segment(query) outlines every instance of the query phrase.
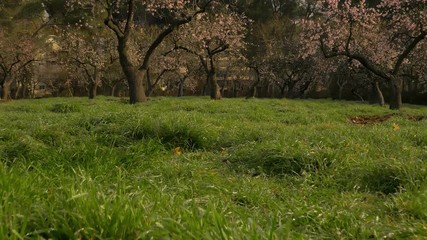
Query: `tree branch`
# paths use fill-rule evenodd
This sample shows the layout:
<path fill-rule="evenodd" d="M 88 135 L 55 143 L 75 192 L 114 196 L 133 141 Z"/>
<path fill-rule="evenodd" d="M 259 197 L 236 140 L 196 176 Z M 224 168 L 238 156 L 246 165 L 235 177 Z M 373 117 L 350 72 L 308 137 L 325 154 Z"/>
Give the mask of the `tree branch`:
<path fill-rule="evenodd" d="M 40 60 L 35 59 L 31 59 L 29 60 L 22 65 L 18 68 L 18 71 L 22 69 L 28 65 L 33 62 L 40 61 Z"/>
<path fill-rule="evenodd" d="M 125 36 L 123 31 L 121 30 L 119 24 L 114 21 L 113 17 L 113 13 L 114 9 L 113 8 L 114 2 L 107 3 L 107 6 L 104 6 L 108 14 L 107 18 L 104 19 L 104 24 L 114 32 L 118 38 L 124 38 Z"/>
<path fill-rule="evenodd" d="M 328 52 L 324 44 L 323 38 L 320 39 L 321 44 L 320 48 L 325 58 L 331 58 L 339 56 L 343 56 L 348 57 L 348 58 L 357 60 L 360 63 L 366 68 L 373 73 L 378 76 L 386 80 L 390 80 L 391 79 L 389 75 L 387 74 L 373 63 L 367 58 L 364 56 L 360 54 L 351 53 L 348 48 L 346 51 L 342 52 L 335 51 L 333 52 Z"/>
<path fill-rule="evenodd" d="M 204 59 L 204 57 L 200 54 L 194 51 L 183 46 L 175 45 L 175 48 L 173 49 L 181 49 L 185 51 L 198 57 L 205 71 L 208 72 L 209 70 L 207 63 Z"/>
<path fill-rule="evenodd" d="M 350 20 L 349 33 L 349 35 L 347 39 L 345 47 L 346 53 L 350 54 L 350 43 L 352 38 L 353 30 L 353 22 L 354 21 Z"/>
<path fill-rule="evenodd" d="M 411 52 L 417 45 L 417 44 L 423 40 L 424 40 L 427 35 L 427 32 L 421 32 L 417 37 L 413 39 L 413 41 L 409 44 L 398 58 L 394 67 L 392 74 L 395 75 L 398 73 L 401 66 L 405 58 L 409 57 L 408 56 Z"/>
<path fill-rule="evenodd" d="M 228 49 L 229 47 L 229 45 L 228 44 L 224 44 L 220 46 L 219 46 L 216 48 L 212 50 L 209 50 L 209 55 L 212 56 L 224 51 Z"/>
<path fill-rule="evenodd" d="M 133 24 L 134 19 L 135 9 L 135 0 L 128 0 L 128 9 L 127 18 L 124 31 L 124 38 L 128 38 L 132 28 L 133 28 L 134 22 Z"/>
<path fill-rule="evenodd" d="M 54 26 L 56 24 L 52 24 L 50 23 L 54 20 L 53 19 L 49 19 L 48 21 L 44 23 L 37 29 L 36 30 L 32 35 L 31 37 L 33 38 L 36 37 L 39 32 L 44 28 L 50 25 Z"/>
<path fill-rule="evenodd" d="M 147 69 L 148 67 L 149 61 L 151 56 L 159 45 L 163 42 L 163 40 L 177 28 L 180 26 L 190 22 L 199 14 L 203 13 L 213 0 L 209 0 L 197 11 L 194 13 L 182 19 L 178 20 L 177 20 L 170 25 L 160 33 L 152 44 L 151 44 L 144 57 L 143 63 L 140 67 L 139 70 Z"/>

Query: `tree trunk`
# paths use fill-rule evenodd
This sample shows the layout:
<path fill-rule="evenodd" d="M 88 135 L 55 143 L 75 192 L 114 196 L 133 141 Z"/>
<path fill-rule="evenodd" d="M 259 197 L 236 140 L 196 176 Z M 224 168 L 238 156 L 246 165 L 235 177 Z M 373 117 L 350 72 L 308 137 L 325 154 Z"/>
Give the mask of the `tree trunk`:
<path fill-rule="evenodd" d="M 150 71 L 151 70 L 147 69 L 146 74 L 146 90 L 145 95 L 148 97 L 152 95 L 150 94 L 152 94 L 154 90 L 154 86 L 151 81 L 151 76 Z"/>
<path fill-rule="evenodd" d="M 286 97 L 286 85 L 281 86 L 279 87 L 280 89 L 280 98 L 282 99 Z"/>
<path fill-rule="evenodd" d="M 378 103 L 380 106 L 384 106 L 385 104 L 385 102 L 384 97 L 380 88 L 379 89 L 379 84 L 377 81 L 376 85 L 376 89 L 377 93 Z"/>
<path fill-rule="evenodd" d="M 123 68 L 125 74 L 128 82 L 129 90 L 129 95 L 130 101 L 129 99 L 130 104 L 136 104 L 134 103 L 144 102 L 147 100 L 144 89 L 143 82 L 145 74 L 145 71 L 139 70 L 133 67 L 129 66 Z"/>
<path fill-rule="evenodd" d="M 276 97 L 275 88 L 275 84 L 273 83 L 271 83 L 268 85 L 267 92 L 270 98 L 274 98 Z"/>
<path fill-rule="evenodd" d="M 139 102 L 144 102 L 148 99 L 147 98 L 145 94 L 145 89 L 143 85 L 143 81 L 145 76 L 146 71 L 135 69 L 137 68 L 133 68 L 133 69 L 128 70 L 128 72 L 124 74 L 128 77 L 127 78 L 129 87 L 129 90 L 130 104 L 141 103 Z"/>
<path fill-rule="evenodd" d="M 371 91 L 371 95 L 370 104 L 379 104 L 380 106 L 384 106 L 385 104 L 384 98 L 381 90 L 379 86 L 379 82 L 377 80 L 372 82 Z"/>
<path fill-rule="evenodd" d="M 28 94 L 28 85 L 27 84 L 23 84 L 22 94 L 22 98 L 24 99 L 27 98 Z"/>
<path fill-rule="evenodd" d="M 90 80 L 89 86 L 89 90 L 88 88 L 89 94 L 89 99 L 94 99 L 96 95 L 97 85 L 93 80 L 91 82 Z"/>
<path fill-rule="evenodd" d="M 73 97 L 74 95 L 75 90 L 76 88 L 74 86 L 73 82 L 68 81 L 68 83 L 66 87 L 67 93 L 66 93 L 68 97 Z"/>
<path fill-rule="evenodd" d="M 14 94 L 14 99 L 19 99 L 21 96 L 21 92 L 23 87 L 21 83 L 18 83 L 17 86 L 16 90 Z"/>
<path fill-rule="evenodd" d="M 219 100 L 222 98 L 219 85 L 218 85 L 215 72 L 214 71 L 210 71 L 208 74 L 208 83 L 210 90 L 210 98 L 215 100 Z"/>
<path fill-rule="evenodd" d="M 240 86 L 241 86 L 239 82 L 235 80 L 233 80 L 233 97 L 236 98 L 239 96 Z"/>
<path fill-rule="evenodd" d="M 95 69 L 94 75 L 92 79 L 91 77 L 91 82 L 89 84 L 89 99 L 94 99 L 96 97 L 97 93 L 98 84 L 100 83 L 101 79 L 101 73 L 97 70 L 99 69 Z"/>
<path fill-rule="evenodd" d="M 344 85 L 339 85 L 339 93 L 338 100 L 342 100 L 343 91 L 344 89 Z"/>
<path fill-rule="evenodd" d="M 402 92 L 403 84 L 402 79 L 395 77 L 393 77 L 390 82 L 390 109 L 397 110 L 401 109 L 402 105 Z"/>
<path fill-rule="evenodd" d="M 221 96 L 225 96 L 225 85 L 224 83 L 221 87 L 220 85 L 220 92 Z"/>
<path fill-rule="evenodd" d="M 141 102 L 145 102 L 147 99 L 144 88 L 143 83 L 144 79 L 147 69 L 139 69 L 134 67 L 130 59 L 129 52 L 128 54 L 129 49 L 127 46 L 126 41 L 122 39 L 119 39 L 118 50 L 120 62 L 123 71 L 125 75 L 128 82 L 129 90 L 129 100 L 130 104 L 133 104 Z"/>
<path fill-rule="evenodd" d="M 178 88 L 179 86 L 178 93 L 178 97 L 183 97 L 184 95 L 184 81 L 182 80 L 180 80 L 179 84 Z"/>
<path fill-rule="evenodd" d="M 110 94 L 113 98 L 115 95 L 115 93 L 117 84 L 115 83 L 111 86 L 111 90 Z"/>
<path fill-rule="evenodd" d="M 249 89 L 247 94 L 246 99 L 253 98 L 256 96 L 257 92 L 256 93 L 256 88 L 260 81 L 260 78 L 258 69 L 255 69 L 256 73 L 256 79 L 251 85 Z"/>
<path fill-rule="evenodd" d="M 6 100 L 10 99 L 10 88 L 11 82 L 7 82 L 5 81 L 1 89 L 2 90 L 1 94 L 1 98 L 2 100 Z"/>
<path fill-rule="evenodd" d="M 299 81 L 297 80 L 292 80 L 288 83 L 288 87 L 287 98 L 291 99 L 294 98 L 295 98 L 294 88 L 296 84 Z"/>
<path fill-rule="evenodd" d="M 357 92 L 357 89 L 352 89 L 352 91 L 351 91 L 353 95 L 354 95 L 359 98 L 360 101 L 364 102 L 365 101 L 363 97 Z"/>

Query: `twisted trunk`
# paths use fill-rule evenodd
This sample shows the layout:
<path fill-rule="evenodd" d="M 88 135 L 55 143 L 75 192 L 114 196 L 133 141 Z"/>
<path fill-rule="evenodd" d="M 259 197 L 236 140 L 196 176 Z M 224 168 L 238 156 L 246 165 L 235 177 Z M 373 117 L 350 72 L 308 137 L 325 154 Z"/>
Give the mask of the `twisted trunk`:
<path fill-rule="evenodd" d="M 128 82 L 129 90 L 129 95 L 130 101 L 129 99 L 130 104 L 133 104 L 141 102 L 146 102 L 147 98 L 145 94 L 145 90 L 143 84 L 144 78 L 147 70 L 143 68 L 139 69 L 133 65 L 130 59 L 129 52 L 129 48 L 128 48 L 126 39 L 119 39 L 118 50 L 121 67 L 125 75 Z"/>

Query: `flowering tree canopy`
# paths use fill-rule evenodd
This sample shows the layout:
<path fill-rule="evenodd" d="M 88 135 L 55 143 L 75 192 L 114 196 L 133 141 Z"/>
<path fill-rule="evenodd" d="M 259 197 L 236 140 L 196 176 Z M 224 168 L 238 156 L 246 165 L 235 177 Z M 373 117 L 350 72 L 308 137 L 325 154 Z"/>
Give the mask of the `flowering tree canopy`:
<path fill-rule="evenodd" d="M 215 9 L 198 16 L 198 21 L 190 22 L 176 34 L 176 48 L 184 50 L 199 58 L 201 64 L 207 75 L 207 80 L 210 90 L 210 95 L 212 99 L 220 99 L 221 95 L 216 80 L 216 72 L 215 57 L 222 53 L 227 54 L 229 58 L 243 57 L 240 53 L 245 47 L 244 39 L 246 34 L 248 22 L 245 17 L 230 10 L 227 5 L 223 7 Z"/>
<path fill-rule="evenodd" d="M 191 21 L 198 15 L 205 12 L 206 8 L 215 0 L 167 0 L 163 1 L 149 0 L 68 0 L 68 5 L 70 9 L 81 8 L 90 8 L 92 12 L 98 11 L 105 14 L 104 22 L 107 27 L 114 33 L 118 41 L 118 53 L 121 66 L 124 73 L 127 79 L 129 87 L 130 103 L 142 102 L 146 100 L 145 90 L 143 84 L 149 65 L 151 57 L 155 51 L 166 38 L 179 27 Z M 136 28 L 142 31 L 147 27 L 147 23 L 141 18 L 140 14 L 144 14 L 156 19 L 163 26 L 161 31 L 159 32 L 145 52 L 143 59 L 139 62 L 133 61 L 132 56 L 130 39 Z"/>
<path fill-rule="evenodd" d="M 35 61 L 37 56 L 41 52 L 37 52 L 38 39 L 36 37 L 38 30 L 44 21 L 41 5 L 39 6 L 37 1 L 15 2 L 5 2 L 8 4 L 0 3 L 0 84 L 2 91 L 1 98 L 4 99 L 10 98 L 10 90 L 11 86 L 17 79 L 18 74 L 28 67 L 31 63 Z"/>
<path fill-rule="evenodd" d="M 89 92 L 89 98 L 95 98 L 97 86 L 101 83 L 101 74 L 106 71 L 106 69 L 118 59 L 117 52 L 115 48 L 117 44 L 114 38 L 111 38 L 109 31 L 102 27 L 90 28 L 80 28 L 72 27 L 74 28 L 67 27 L 62 33 L 61 48 L 61 52 L 65 53 L 67 61 L 66 62 L 79 68 L 85 73 L 86 81 Z"/>
<path fill-rule="evenodd" d="M 306 31 L 304 32 L 306 41 L 305 56 L 313 55 L 320 48 L 325 57 L 334 57 L 343 56 L 362 65 L 374 74 L 389 82 L 391 91 L 390 108 L 398 110 L 401 106 L 401 95 L 403 83 L 400 74 L 403 66 L 411 63 L 413 55 L 420 54 L 425 50 L 420 49 L 421 44 L 427 37 L 427 0 L 384 0 L 374 7 L 369 7 L 365 0 L 361 0 L 356 5 L 350 0 L 339 1 L 335 0 L 323 0 L 322 16 L 320 20 L 312 19 L 304 21 Z"/>

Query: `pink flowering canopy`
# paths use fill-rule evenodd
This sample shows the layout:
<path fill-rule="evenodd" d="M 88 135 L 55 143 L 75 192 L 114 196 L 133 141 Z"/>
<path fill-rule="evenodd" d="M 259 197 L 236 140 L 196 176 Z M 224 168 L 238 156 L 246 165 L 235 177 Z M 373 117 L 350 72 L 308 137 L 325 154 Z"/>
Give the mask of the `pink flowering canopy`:
<path fill-rule="evenodd" d="M 351 0 L 340 1 L 336 0 L 324 0 L 324 7 L 322 11 L 323 15 L 321 20 L 311 19 L 304 22 L 306 47 L 304 53 L 305 57 L 315 54 L 320 44 L 324 53 L 336 55 L 356 56 L 360 55 L 367 59 L 370 63 L 374 63 L 379 69 L 385 72 L 394 73 L 398 71 L 402 64 L 410 64 L 410 53 L 414 54 L 418 53 L 422 54 L 423 51 L 417 47 L 418 43 L 424 40 L 427 32 L 427 0 L 383 0 L 376 8 L 368 7 L 365 0 L 361 0 L 358 4 L 353 4 Z"/>

